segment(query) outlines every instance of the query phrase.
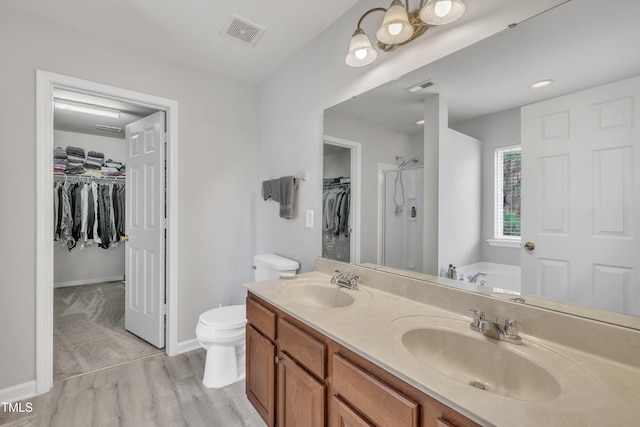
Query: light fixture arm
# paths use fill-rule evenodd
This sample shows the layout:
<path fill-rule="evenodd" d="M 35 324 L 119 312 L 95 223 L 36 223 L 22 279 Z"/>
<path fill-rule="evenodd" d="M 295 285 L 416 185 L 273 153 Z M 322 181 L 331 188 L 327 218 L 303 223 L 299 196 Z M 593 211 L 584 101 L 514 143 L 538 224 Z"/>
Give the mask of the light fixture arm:
<path fill-rule="evenodd" d="M 387 9 L 379 7 L 378 8 L 374 8 L 369 10 L 363 14 L 359 20 L 357 25 L 357 29 L 361 29 L 361 24 L 365 17 L 374 12 L 380 11 L 381 12 L 386 13 L 387 11 Z"/>

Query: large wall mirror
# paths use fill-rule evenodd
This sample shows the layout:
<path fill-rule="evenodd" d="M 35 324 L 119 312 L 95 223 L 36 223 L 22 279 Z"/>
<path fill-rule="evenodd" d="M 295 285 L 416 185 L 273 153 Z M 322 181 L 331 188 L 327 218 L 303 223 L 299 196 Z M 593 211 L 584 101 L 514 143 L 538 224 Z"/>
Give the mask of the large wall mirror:
<path fill-rule="evenodd" d="M 360 193 L 360 233 L 350 237 L 358 240 L 360 250 L 358 264 L 430 280 L 439 275 L 440 282 L 502 298 L 520 295 L 528 303 L 625 326 L 640 329 L 640 56 L 635 45 L 640 38 L 640 3 L 635 0 L 572 0 L 471 46 L 324 111 L 324 135 L 361 144 Z"/>

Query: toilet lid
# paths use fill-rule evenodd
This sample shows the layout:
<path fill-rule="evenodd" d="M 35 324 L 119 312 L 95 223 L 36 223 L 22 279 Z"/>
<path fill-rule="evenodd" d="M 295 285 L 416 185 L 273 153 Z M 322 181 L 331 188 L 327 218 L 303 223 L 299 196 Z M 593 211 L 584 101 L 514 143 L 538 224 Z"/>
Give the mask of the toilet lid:
<path fill-rule="evenodd" d="M 234 305 L 232 306 L 226 306 L 208 310 L 200 315 L 199 320 L 201 323 L 212 328 L 220 330 L 227 330 L 241 327 L 246 324 L 246 305 Z"/>

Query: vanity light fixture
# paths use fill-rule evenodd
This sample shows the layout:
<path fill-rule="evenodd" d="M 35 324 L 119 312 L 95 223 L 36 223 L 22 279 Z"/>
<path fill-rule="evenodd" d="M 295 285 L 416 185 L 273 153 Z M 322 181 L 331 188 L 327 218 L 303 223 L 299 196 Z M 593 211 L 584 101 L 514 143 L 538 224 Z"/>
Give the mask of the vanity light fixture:
<path fill-rule="evenodd" d="M 555 81 L 552 79 L 545 79 L 547 80 L 542 80 L 534 83 L 530 85 L 531 90 L 532 89 L 535 89 L 545 87 L 553 83 Z"/>
<path fill-rule="evenodd" d="M 369 10 L 362 15 L 353 34 L 347 55 L 345 59 L 346 64 L 353 67 L 365 66 L 373 62 L 377 57 L 377 51 L 373 48 L 369 39 L 361 28 L 361 24 L 365 17 L 374 12 L 384 12 L 383 21 L 376 34 L 378 48 L 385 52 L 389 52 L 397 46 L 405 44 L 424 34 L 429 25 L 442 25 L 452 23 L 461 17 L 465 10 L 463 0 L 427 0 L 421 0 L 418 8 L 410 11 L 409 0 L 406 0 L 406 5 L 400 0 L 393 0 L 388 9 L 382 8 L 374 8 Z"/>
<path fill-rule="evenodd" d="M 73 102 L 71 101 L 54 99 L 54 108 L 64 110 L 96 115 L 113 118 L 120 118 L 120 111 L 116 110 L 109 109 L 93 105 Z"/>

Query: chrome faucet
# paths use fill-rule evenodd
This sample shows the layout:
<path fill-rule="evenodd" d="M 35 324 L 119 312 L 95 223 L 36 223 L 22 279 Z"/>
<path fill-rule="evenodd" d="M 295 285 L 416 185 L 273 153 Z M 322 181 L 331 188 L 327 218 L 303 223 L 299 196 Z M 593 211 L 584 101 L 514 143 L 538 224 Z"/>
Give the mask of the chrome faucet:
<path fill-rule="evenodd" d="M 501 326 L 495 318 L 494 321 L 486 320 L 483 312 L 471 309 L 472 321 L 469 328 L 490 338 L 505 341 L 514 344 L 522 344 L 522 340 L 520 336 L 518 336 L 518 322 L 511 320 L 507 320 L 504 322 L 504 326 Z"/>
<path fill-rule="evenodd" d="M 476 273 L 472 276 L 468 278 L 470 279 L 468 281 L 471 283 L 476 283 L 477 280 L 479 276 L 486 277 L 488 273 L 480 271 Z"/>
<path fill-rule="evenodd" d="M 335 270 L 335 275 L 331 279 L 331 284 L 337 284 L 338 286 L 347 288 L 351 290 L 357 290 L 358 288 L 357 282 L 360 277 L 354 274 L 344 273 L 339 270 Z"/>

